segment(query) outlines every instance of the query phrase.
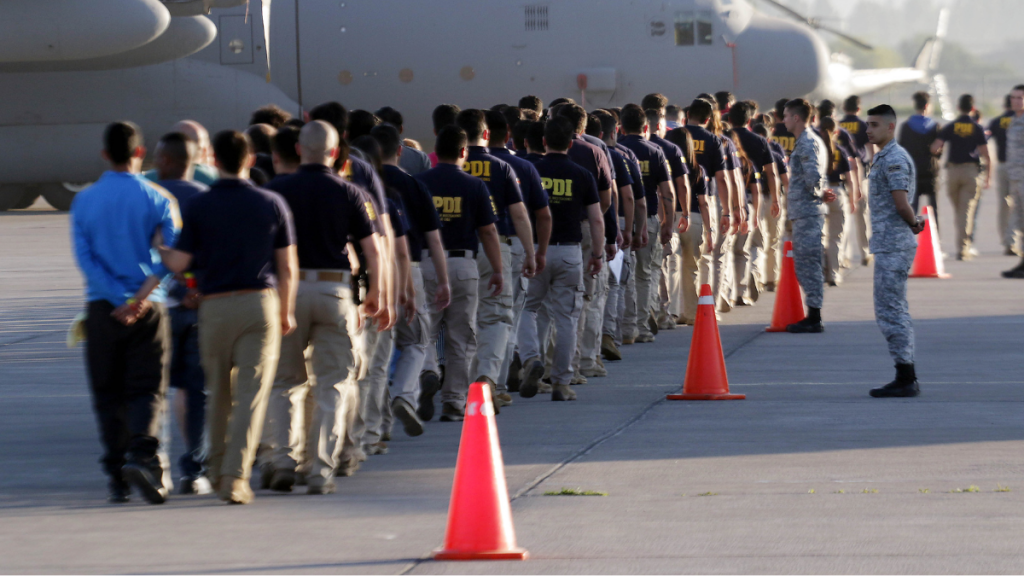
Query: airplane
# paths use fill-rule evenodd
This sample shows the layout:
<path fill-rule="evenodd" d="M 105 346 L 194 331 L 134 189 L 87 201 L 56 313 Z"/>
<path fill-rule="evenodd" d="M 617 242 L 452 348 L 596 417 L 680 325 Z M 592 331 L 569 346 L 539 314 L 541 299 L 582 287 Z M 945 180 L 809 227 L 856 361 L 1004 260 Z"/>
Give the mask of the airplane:
<path fill-rule="evenodd" d="M 840 98 L 879 89 L 896 82 L 927 81 L 941 42 L 941 33 L 924 46 L 914 68 L 854 71 L 840 56 L 833 57 L 818 30 L 841 35 L 864 48 L 868 45 L 769 0 L 797 20 L 768 16 L 743 0 L 96 0 L 8 0 L 0 3 L 0 148 L 0 210 L 29 206 L 41 195 L 57 210 L 68 210 L 75 193 L 105 169 L 97 150 L 106 123 L 127 118 L 141 125 L 149 146 L 173 123 L 186 117 L 200 122 L 212 132 L 246 126 L 252 110 L 273 103 L 296 115 L 324 101 L 337 100 L 351 109 L 394 106 L 406 117 L 405 136 L 428 142 L 432 139 L 431 111 L 438 103 L 453 102 L 465 107 L 487 107 L 535 93 L 545 101 L 570 95 L 589 108 L 620 106 L 658 90 L 675 102 L 688 102 L 699 93 L 723 90 L 770 105 L 778 98 L 803 96 Z"/>

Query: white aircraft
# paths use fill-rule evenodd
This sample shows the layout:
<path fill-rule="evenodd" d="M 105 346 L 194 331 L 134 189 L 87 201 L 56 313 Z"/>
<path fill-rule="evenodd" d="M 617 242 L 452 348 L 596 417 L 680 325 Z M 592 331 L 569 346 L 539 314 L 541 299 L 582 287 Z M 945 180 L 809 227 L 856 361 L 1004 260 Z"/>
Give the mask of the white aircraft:
<path fill-rule="evenodd" d="M 770 106 L 777 98 L 804 95 L 839 98 L 901 82 L 927 80 L 939 38 L 925 46 L 914 69 L 854 70 L 832 55 L 815 28 L 840 34 L 785 8 L 802 22 L 766 16 L 743 0 L 272 0 L 188 0 L 5 0 L 0 3 L 0 129 L 0 210 L 27 206 L 42 194 L 53 207 L 67 210 L 79 183 L 93 181 L 104 168 L 98 149 L 105 124 L 127 118 L 141 125 L 150 145 L 178 119 L 195 119 L 212 131 L 244 127 L 252 110 L 272 102 L 295 114 L 332 99 L 352 109 L 393 106 L 405 114 L 405 135 L 430 141 L 430 112 L 438 103 L 453 102 L 465 107 L 488 107 L 534 93 L 546 101 L 569 94 L 589 107 L 620 106 L 657 90 L 677 102 L 688 102 L 699 93 L 727 90 Z"/>

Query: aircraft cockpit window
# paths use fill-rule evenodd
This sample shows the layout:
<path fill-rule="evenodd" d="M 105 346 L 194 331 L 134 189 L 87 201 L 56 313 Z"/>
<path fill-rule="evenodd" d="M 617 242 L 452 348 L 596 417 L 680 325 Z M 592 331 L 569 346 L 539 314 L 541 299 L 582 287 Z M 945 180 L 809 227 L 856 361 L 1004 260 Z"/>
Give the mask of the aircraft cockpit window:
<path fill-rule="evenodd" d="M 678 46 L 691 46 L 695 44 L 695 36 L 694 32 L 695 18 L 695 13 L 692 11 L 682 11 L 676 13 L 675 22 L 675 44 Z"/>
<path fill-rule="evenodd" d="M 696 24 L 697 30 L 697 36 L 698 44 L 703 45 L 711 45 L 713 42 L 713 36 L 712 13 L 709 11 L 701 11 L 698 12 Z"/>

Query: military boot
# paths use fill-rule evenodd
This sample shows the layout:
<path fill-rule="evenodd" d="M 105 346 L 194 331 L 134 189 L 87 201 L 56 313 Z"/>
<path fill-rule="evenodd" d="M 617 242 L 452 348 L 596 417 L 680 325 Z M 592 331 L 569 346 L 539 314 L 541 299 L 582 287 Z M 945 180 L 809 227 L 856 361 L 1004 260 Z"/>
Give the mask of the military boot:
<path fill-rule="evenodd" d="M 920 394 L 920 389 L 916 376 L 914 364 L 896 364 L 896 379 L 892 382 L 882 387 L 877 388 L 870 390 L 870 396 L 876 398 L 900 398 L 915 397 Z"/>

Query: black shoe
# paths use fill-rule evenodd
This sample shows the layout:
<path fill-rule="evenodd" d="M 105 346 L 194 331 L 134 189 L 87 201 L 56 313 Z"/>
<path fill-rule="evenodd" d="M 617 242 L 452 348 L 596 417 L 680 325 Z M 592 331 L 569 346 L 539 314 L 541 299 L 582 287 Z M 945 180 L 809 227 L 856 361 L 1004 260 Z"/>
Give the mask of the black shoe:
<path fill-rule="evenodd" d="M 544 364 L 538 359 L 534 359 L 527 363 L 524 369 L 527 371 L 519 389 L 519 395 L 523 398 L 533 398 L 538 392 L 539 385 L 544 373 Z"/>
<path fill-rule="evenodd" d="M 920 394 L 920 389 L 916 376 L 914 364 L 896 364 L 896 379 L 892 382 L 884 386 L 870 390 L 870 396 L 876 398 L 904 398 L 915 397 Z"/>
<path fill-rule="evenodd" d="M 108 502 L 117 504 L 130 502 L 130 487 L 127 483 L 120 479 L 110 479 L 108 486 Z"/>
<path fill-rule="evenodd" d="M 659 331 L 658 325 L 653 315 L 649 315 L 648 320 L 648 325 L 652 334 L 657 335 Z"/>
<path fill-rule="evenodd" d="M 279 492 L 291 492 L 295 482 L 295 474 L 294 470 L 288 469 L 277 469 L 274 473 L 270 485 L 271 490 Z"/>
<path fill-rule="evenodd" d="M 443 422 L 460 422 L 464 420 L 464 411 L 453 404 L 447 403 L 447 402 L 442 405 L 441 415 L 439 420 Z"/>
<path fill-rule="evenodd" d="M 510 364 L 506 385 L 508 392 L 518 392 L 520 385 L 520 372 L 522 368 L 522 362 L 518 353 L 516 351 Z"/>
<path fill-rule="evenodd" d="M 411 437 L 422 435 L 424 432 L 423 424 L 416 412 L 408 402 L 403 398 L 399 397 L 392 402 L 392 412 L 395 417 L 402 422 L 405 433 Z"/>
<path fill-rule="evenodd" d="M 269 490 L 270 488 L 272 479 L 275 471 L 273 466 L 268 462 L 260 465 L 260 489 L 265 490 Z"/>
<path fill-rule="evenodd" d="M 122 467 L 122 476 L 127 483 L 135 486 L 146 500 L 152 504 L 162 504 L 167 500 L 168 490 L 162 483 L 162 471 L 159 466 L 151 466 L 135 462 L 129 462 Z"/>
<path fill-rule="evenodd" d="M 820 333 L 824 332 L 824 326 L 822 322 L 809 319 L 810 318 L 805 318 L 805 319 L 793 324 L 788 325 L 786 329 L 788 333 Z"/>
<path fill-rule="evenodd" d="M 419 400 L 419 406 L 417 410 L 417 414 L 422 421 L 429 421 L 433 418 L 435 411 L 435 407 L 433 401 L 434 396 L 441 388 L 440 380 L 437 374 L 430 372 L 423 372 L 420 377 L 420 382 L 421 390 Z"/>
<path fill-rule="evenodd" d="M 1012 279 L 1020 279 L 1024 278 L 1024 260 L 1019 265 L 1012 269 L 1001 273 L 1002 277 Z"/>

